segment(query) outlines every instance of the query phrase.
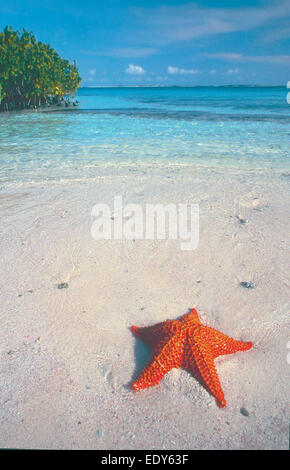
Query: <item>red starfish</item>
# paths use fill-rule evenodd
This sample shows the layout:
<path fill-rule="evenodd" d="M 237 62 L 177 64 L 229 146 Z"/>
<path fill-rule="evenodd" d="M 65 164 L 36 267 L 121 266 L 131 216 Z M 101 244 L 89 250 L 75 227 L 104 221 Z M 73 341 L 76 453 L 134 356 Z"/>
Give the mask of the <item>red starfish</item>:
<path fill-rule="evenodd" d="M 150 344 L 154 349 L 154 356 L 152 361 L 143 371 L 137 381 L 132 384 L 133 390 L 140 390 L 157 384 L 161 381 L 165 374 L 173 368 L 177 368 L 181 367 L 191 372 L 210 393 L 216 398 L 217 404 L 221 407 L 227 406 L 214 363 L 215 358 L 221 355 L 231 354 L 240 351 L 248 350 L 252 347 L 253 343 L 249 342 L 238 341 L 210 327 L 201 324 L 196 310 L 192 308 L 189 313 L 182 316 L 181 320 L 167 321 L 149 327 L 139 328 L 132 325 L 131 330 L 134 334 Z"/>

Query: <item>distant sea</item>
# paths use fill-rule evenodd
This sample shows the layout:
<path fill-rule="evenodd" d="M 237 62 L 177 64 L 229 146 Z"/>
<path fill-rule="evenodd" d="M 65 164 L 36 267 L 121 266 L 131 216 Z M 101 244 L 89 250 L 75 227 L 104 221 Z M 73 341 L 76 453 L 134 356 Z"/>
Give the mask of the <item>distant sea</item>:
<path fill-rule="evenodd" d="M 149 164 L 190 163 L 205 166 L 226 166 L 255 169 L 265 168 L 282 169 L 289 168 L 290 106 L 286 100 L 288 89 L 284 87 L 148 87 L 80 88 L 76 98 L 81 102 L 77 109 L 48 112 L 0 113 L 0 186 L 55 180 L 68 180 L 76 178 L 90 178 L 96 176 L 99 164 L 123 163 L 132 164 L 140 162 Z"/>

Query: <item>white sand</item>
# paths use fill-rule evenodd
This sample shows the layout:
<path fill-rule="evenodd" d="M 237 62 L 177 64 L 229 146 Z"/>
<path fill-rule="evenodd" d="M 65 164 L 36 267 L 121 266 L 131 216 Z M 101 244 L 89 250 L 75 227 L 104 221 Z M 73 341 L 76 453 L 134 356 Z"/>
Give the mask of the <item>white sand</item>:
<path fill-rule="evenodd" d="M 289 339 L 289 176 L 273 170 L 249 171 L 199 168 L 194 166 L 98 167 L 95 180 L 30 185 L 2 190 L 0 194 L 1 227 L 0 272 L 1 300 L 1 372 L 0 447 L 72 449 L 288 449 L 289 400 L 288 395 L 290 366 L 287 362 L 287 343 Z M 130 391 L 130 384 L 146 363 L 151 351 L 133 337 L 129 329 L 131 325 L 145 326 L 184 314 L 190 306 L 199 310 L 202 321 L 237 339 L 250 340 L 255 344 L 251 351 L 218 358 L 216 365 L 227 402 L 225 410 L 218 408 L 214 400 L 191 375 L 180 369 L 171 371 L 159 385 L 138 393 Z M 195 251 L 181 251 L 179 241 L 134 241 L 94 240 L 90 234 L 92 205 L 101 202 L 112 205 L 114 195 L 122 195 L 125 203 L 200 203 L 200 243 Z M 251 290 L 240 287 L 240 281 L 252 281 L 257 288 Z M 67 281 L 69 288 L 59 290 L 56 284 Z M 240 408 L 245 408 L 250 416 L 243 416 Z M 237 216 L 249 221 L 242 225 Z"/>

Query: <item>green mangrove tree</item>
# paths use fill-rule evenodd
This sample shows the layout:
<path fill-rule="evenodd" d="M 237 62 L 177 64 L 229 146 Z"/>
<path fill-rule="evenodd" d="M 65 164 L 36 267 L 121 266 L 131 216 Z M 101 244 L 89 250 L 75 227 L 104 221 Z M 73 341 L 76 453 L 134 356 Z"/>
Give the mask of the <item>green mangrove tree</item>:
<path fill-rule="evenodd" d="M 59 104 L 66 96 L 70 95 L 76 91 L 81 81 L 78 71 L 75 64 L 70 64 L 68 60 L 61 58 L 57 52 L 47 44 L 37 41 L 32 32 L 28 32 L 24 28 L 23 32 L 13 31 L 12 27 L 5 27 L 4 31 L 0 33 L 0 110 L 10 110 L 37 107 L 44 105 Z"/>

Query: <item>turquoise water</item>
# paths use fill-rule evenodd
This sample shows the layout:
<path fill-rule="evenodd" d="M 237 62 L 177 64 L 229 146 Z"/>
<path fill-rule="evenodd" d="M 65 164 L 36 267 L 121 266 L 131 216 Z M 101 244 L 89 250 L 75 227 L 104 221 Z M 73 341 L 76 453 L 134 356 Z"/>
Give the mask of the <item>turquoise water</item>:
<path fill-rule="evenodd" d="M 84 88 L 79 90 L 77 97 L 80 102 L 79 109 L 40 112 L 0 113 L 0 185 L 15 184 L 23 182 L 93 177 L 98 174 L 99 164 L 103 162 L 149 162 L 165 164 L 169 162 L 193 163 L 209 166 L 223 165 L 241 168 L 289 168 L 290 106 L 286 102 L 287 89 L 282 87 L 255 87 L 137 88 Z"/>

